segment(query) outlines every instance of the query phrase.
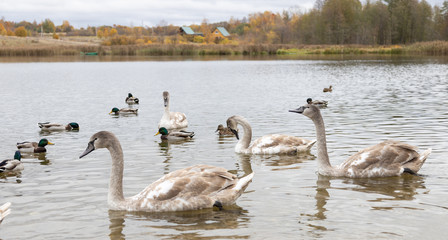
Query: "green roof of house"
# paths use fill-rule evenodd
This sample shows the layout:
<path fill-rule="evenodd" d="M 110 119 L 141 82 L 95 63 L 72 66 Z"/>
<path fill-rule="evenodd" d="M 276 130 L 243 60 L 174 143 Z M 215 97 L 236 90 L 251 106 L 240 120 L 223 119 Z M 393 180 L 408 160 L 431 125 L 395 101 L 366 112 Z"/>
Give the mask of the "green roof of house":
<path fill-rule="evenodd" d="M 191 35 L 195 34 L 193 30 L 189 27 L 184 26 L 180 28 L 187 34 L 190 35 L 191 33 Z"/>
<path fill-rule="evenodd" d="M 230 36 L 230 35 L 227 30 L 223 27 L 217 27 L 217 28 L 221 33 L 224 37 Z"/>

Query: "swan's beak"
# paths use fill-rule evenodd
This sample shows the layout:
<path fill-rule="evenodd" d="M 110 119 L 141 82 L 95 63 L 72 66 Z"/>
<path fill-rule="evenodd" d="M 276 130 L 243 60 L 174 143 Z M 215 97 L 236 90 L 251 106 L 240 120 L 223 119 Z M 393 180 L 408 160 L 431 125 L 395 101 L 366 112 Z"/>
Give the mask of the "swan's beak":
<path fill-rule="evenodd" d="M 168 103 L 168 99 L 166 98 L 164 98 L 164 107 L 167 107 Z"/>
<path fill-rule="evenodd" d="M 160 134 L 160 131 L 159 131 L 153 136 L 156 136 Z"/>
<path fill-rule="evenodd" d="M 85 156 L 91 152 L 95 150 L 94 142 L 92 141 L 90 142 L 89 142 L 87 147 L 85 151 L 78 157 L 81 158 Z"/>
<path fill-rule="evenodd" d="M 302 114 L 306 108 L 307 107 L 302 106 L 298 108 L 297 109 L 289 110 L 289 112 L 298 113 Z"/>
<path fill-rule="evenodd" d="M 230 129 L 234 135 L 235 135 L 238 140 L 239 140 L 239 138 L 238 131 L 235 130 L 231 128 Z"/>

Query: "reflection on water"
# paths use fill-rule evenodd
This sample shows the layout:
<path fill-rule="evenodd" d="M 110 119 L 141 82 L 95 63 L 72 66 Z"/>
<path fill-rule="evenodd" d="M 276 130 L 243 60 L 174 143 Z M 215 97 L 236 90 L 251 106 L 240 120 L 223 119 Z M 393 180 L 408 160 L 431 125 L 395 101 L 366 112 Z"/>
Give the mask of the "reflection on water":
<path fill-rule="evenodd" d="M 447 59 L 384 58 L 353 60 L 341 55 L 325 59 L 311 57 L 306 60 L 283 58 L 280 62 L 261 58 L 254 61 L 216 61 L 212 57 L 204 61 L 167 58 L 140 58 L 122 62 L 100 62 L 96 61 L 74 62 L 0 63 L 1 81 L 0 108 L 4 114 L 0 120 L 1 152 L 6 159 L 16 150 L 15 142 L 45 137 L 56 144 L 47 147 L 47 154 L 23 156 L 24 169 L 18 176 L 0 176 L 1 193 L 0 202 L 12 201 L 13 211 L 1 225 L 0 239 L 62 239 L 71 236 L 81 239 L 115 239 L 205 238 L 210 239 L 237 238 L 266 239 L 332 239 L 405 238 L 412 232 L 416 238 L 440 239 L 445 230 L 440 224 L 447 221 L 448 173 L 448 104 Z M 324 178 L 316 174 L 316 146 L 307 154 L 279 156 L 246 155 L 235 153 L 236 137 L 220 137 L 214 130 L 230 116 L 242 115 L 251 121 L 254 139 L 272 133 L 284 134 L 310 139 L 316 139 L 314 124 L 304 116 L 288 113 L 289 109 L 303 105 L 308 97 L 329 102 L 322 110 L 327 132 L 328 152 L 333 165 L 337 165 L 359 150 L 387 139 L 396 139 L 423 149 L 431 147 L 433 151 L 419 173 L 424 176 L 403 176 L 398 178 L 368 179 Z M 101 130 L 114 131 L 123 146 L 125 162 L 123 184 L 126 197 L 138 192 L 167 173 L 197 164 L 206 164 L 223 167 L 240 177 L 255 172 L 254 180 L 233 207 L 220 211 L 206 210 L 193 213 L 159 214 L 108 212 L 107 197 L 110 169 L 110 153 L 101 150 L 87 160 L 78 160 L 92 134 Z M 161 141 L 155 134 L 164 109 L 159 97 L 166 89 L 177 96 L 171 101 L 175 111 L 185 112 L 189 122 L 188 130 L 196 133 L 192 140 L 176 142 Z M 117 117 L 108 115 L 112 106 L 125 107 L 124 98 L 130 91 L 140 98 L 139 116 Z M 78 132 L 44 133 L 35 124 L 49 120 L 61 123 L 75 121 L 82 127 Z M 59 99 L 48 104 L 38 101 L 44 94 L 47 99 Z M 333 85 L 333 93 L 323 93 L 322 88 Z"/>

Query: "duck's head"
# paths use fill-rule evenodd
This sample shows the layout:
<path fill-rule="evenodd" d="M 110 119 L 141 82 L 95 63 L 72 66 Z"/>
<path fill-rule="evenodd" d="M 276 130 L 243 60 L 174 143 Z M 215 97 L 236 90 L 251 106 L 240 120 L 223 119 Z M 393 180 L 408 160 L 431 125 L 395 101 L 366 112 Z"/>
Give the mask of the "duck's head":
<path fill-rule="evenodd" d="M 111 112 L 108 114 L 113 114 L 111 113 L 115 114 L 118 114 L 119 110 L 119 109 L 115 107 L 113 108 L 112 108 Z"/>
<path fill-rule="evenodd" d="M 227 126 L 236 137 L 239 141 L 238 129 L 237 128 L 237 124 L 236 120 L 233 119 L 233 117 L 229 117 L 231 118 L 228 118 L 226 124 L 227 122 Z"/>
<path fill-rule="evenodd" d="M 169 103 L 169 95 L 168 91 L 164 91 L 163 94 L 164 105 L 166 108 Z"/>
<path fill-rule="evenodd" d="M 308 98 L 307 101 L 308 104 L 312 104 L 312 98 Z"/>
<path fill-rule="evenodd" d="M 128 97 L 130 98 L 134 96 L 130 93 L 128 93 Z"/>
<path fill-rule="evenodd" d="M 79 124 L 75 122 L 71 122 L 70 124 L 69 122 L 70 127 L 74 130 L 79 130 Z"/>
<path fill-rule="evenodd" d="M 215 132 L 217 132 L 224 129 L 224 126 L 221 124 L 219 124 Z"/>
<path fill-rule="evenodd" d="M 115 135 L 113 133 L 106 131 L 100 131 L 91 136 L 90 140 L 86 149 L 80 156 L 79 158 L 81 158 L 87 155 L 91 152 L 97 149 L 102 148 L 108 148 L 112 146 L 115 143 L 119 142 Z"/>
<path fill-rule="evenodd" d="M 45 147 L 47 145 L 54 145 L 54 143 L 52 143 L 45 138 L 44 138 L 40 140 L 38 144 L 38 147 Z"/>
<path fill-rule="evenodd" d="M 161 129 L 160 127 L 158 131 L 154 136 L 161 134 L 164 135 L 168 135 L 168 130 L 164 127 L 161 127 Z"/>
<path fill-rule="evenodd" d="M 319 108 L 313 105 L 308 103 L 308 104 L 302 106 L 296 109 L 289 110 L 289 112 L 298 113 L 302 114 L 305 116 L 306 116 L 311 119 L 315 119 L 313 118 L 320 113 L 320 112 Z M 311 98 L 308 98 L 307 103 L 308 101 Z"/>
<path fill-rule="evenodd" d="M 19 160 L 21 160 L 21 155 L 20 151 L 16 151 L 14 157 L 14 159 Z"/>

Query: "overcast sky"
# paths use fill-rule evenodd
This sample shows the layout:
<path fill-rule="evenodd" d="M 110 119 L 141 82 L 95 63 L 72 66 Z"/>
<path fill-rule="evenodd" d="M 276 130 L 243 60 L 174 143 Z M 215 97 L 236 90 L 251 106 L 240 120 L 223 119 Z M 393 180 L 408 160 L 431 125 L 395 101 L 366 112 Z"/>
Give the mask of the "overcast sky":
<path fill-rule="evenodd" d="M 312 8 L 316 0 L 201 0 L 0 0 L 0 16 L 6 20 L 18 22 L 24 20 L 30 22 L 36 21 L 40 22 L 48 18 L 53 21 L 56 25 L 61 25 L 63 20 L 68 20 L 71 24 L 77 28 L 91 26 L 111 25 L 116 24 L 130 26 L 156 26 L 163 22 L 167 24 L 172 24 L 177 26 L 195 24 L 200 24 L 205 18 L 210 23 L 226 21 L 232 17 L 241 19 L 252 13 L 267 11 L 278 12 L 298 7 L 304 10 Z M 425 0 L 432 5 L 436 5 L 441 6 L 444 0 Z"/>

